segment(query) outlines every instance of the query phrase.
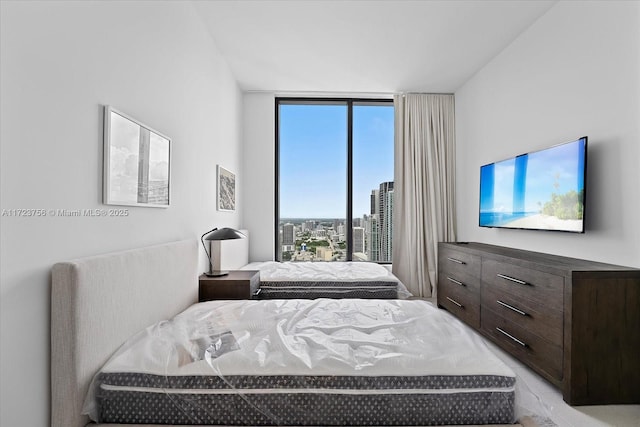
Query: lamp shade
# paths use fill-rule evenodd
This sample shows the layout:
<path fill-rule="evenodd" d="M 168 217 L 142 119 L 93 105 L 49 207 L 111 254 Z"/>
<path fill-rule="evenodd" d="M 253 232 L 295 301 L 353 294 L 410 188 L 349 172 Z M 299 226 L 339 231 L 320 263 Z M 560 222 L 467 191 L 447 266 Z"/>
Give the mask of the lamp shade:
<path fill-rule="evenodd" d="M 237 230 L 227 227 L 223 227 L 225 228 L 216 229 L 208 233 L 204 239 L 205 240 L 225 240 L 246 238 L 246 236 L 242 233 Z"/>

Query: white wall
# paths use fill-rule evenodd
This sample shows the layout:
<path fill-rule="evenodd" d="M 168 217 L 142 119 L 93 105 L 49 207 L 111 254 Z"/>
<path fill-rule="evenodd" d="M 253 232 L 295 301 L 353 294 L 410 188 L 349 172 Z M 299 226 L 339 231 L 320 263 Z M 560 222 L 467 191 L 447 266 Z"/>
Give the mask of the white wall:
<path fill-rule="evenodd" d="M 172 204 L 169 209 L 130 207 L 127 218 L 9 217 L 1 217 L 1 391 L 0 426 L 49 426 L 49 360 L 50 268 L 57 261 L 181 239 L 194 238 L 216 226 L 239 227 L 242 208 L 241 192 L 236 213 L 215 211 L 215 173 L 218 162 L 236 173 L 242 186 L 241 139 L 242 96 L 235 81 L 189 2 L 16 2 L 1 2 L 1 209 L 101 209 L 102 161 L 102 104 L 109 104 L 173 138 Z M 200 260 L 204 269 L 204 254 Z"/>
<path fill-rule="evenodd" d="M 244 195 L 243 226 L 249 230 L 251 238 L 249 261 L 262 261 L 275 259 L 275 239 L 274 235 L 275 213 L 274 209 L 275 193 L 275 95 L 268 93 L 245 93 L 243 101 L 243 117 L 244 123 L 243 142 L 244 146 L 243 167 L 245 178 L 242 190 Z"/>
<path fill-rule="evenodd" d="M 457 153 L 457 198 L 458 240 L 483 242 L 632 266 L 640 267 L 640 126 L 640 2 L 559 2 L 506 49 L 456 92 Z M 586 213 L 586 234 L 492 229 L 478 228 L 479 169 L 481 165 L 533 150 L 576 139 L 584 135 L 589 137 Z"/>

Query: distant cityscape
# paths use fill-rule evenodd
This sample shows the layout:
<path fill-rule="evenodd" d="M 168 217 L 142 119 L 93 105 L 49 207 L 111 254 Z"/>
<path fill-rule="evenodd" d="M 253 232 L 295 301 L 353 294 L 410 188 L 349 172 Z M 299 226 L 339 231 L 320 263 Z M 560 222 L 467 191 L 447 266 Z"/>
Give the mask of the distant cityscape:
<path fill-rule="evenodd" d="M 281 218 L 279 223 L 280 261 L 346 261 L 347 257 L 346 218 L 318 218 L 308 217 L 306 218 Z M 370 211 L 352 220 L 353 261 L 392 262 L 393 203 L 394 187 L 393 182 L 384 182 L 376 189 L 371 190 L 370 201 Z"/>

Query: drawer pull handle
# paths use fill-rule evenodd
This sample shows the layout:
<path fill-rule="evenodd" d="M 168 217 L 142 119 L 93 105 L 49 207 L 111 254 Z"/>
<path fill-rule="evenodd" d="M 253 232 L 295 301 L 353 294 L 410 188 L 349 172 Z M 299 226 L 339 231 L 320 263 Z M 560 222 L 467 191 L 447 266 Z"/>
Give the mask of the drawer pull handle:
<path fill-rule="evenodd" d="M 495 301 L 502 306 L 511 310 L 523 316 L 527 316 L 528 315 L 527 313 L 512 306 L 499 300 Z"/>
<path fill-rule="evenodd" d="M 510 281 L 523 285 L 528 285 L 530 284 L 522 280 L 518 279 L 505 275 L 501 274 L 497 274 L 497 276 L 506 280 Z"/>
<path fill-rule="evenodd" d="M 466 264 L 465 262 L 454 258 L 448 257 L 447 259 L 452 262 L 464 265 L 465 264 Z"/>
<path fill-rule="evenodd" d="M 445 298 L 460 308 L 463 308 L 464 306 L 456 301 L 448 297 Z"/>
<path fill-rule="evenodd" d="M 464 283 L 450 277 L 447 277 L 447 281 L 448 280 L 458 285 L 463 286 L 467 286 Z"/>
<path fill-rule="evenodd" d="M 520 345 L 524 347 L 527 347 L 527 344 L 511 335 L 500 328 L 496 326 L 496 330 L 509 338 Z"/>

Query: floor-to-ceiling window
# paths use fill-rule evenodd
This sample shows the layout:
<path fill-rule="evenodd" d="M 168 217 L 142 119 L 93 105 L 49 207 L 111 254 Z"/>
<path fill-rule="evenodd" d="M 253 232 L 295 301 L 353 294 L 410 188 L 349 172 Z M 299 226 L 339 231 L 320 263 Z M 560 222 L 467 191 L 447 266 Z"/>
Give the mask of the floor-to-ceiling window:
<path fill-rule="evenodd" d="M 393 100 L 276 98 L 276 249 L 277 259 L 283 261 L 359 261 L 392 262 L 391 234 L 392 234 L 394 114 Z"/>

